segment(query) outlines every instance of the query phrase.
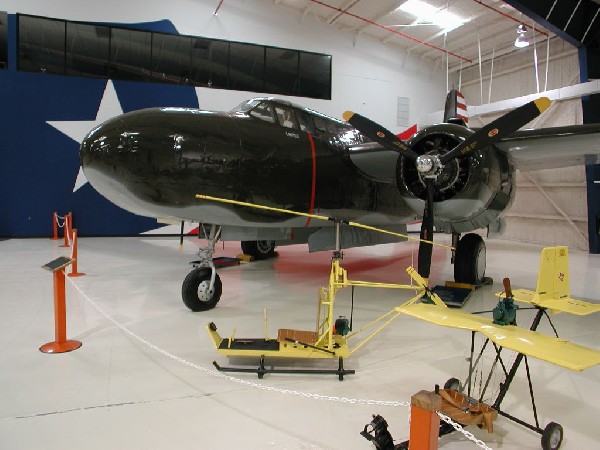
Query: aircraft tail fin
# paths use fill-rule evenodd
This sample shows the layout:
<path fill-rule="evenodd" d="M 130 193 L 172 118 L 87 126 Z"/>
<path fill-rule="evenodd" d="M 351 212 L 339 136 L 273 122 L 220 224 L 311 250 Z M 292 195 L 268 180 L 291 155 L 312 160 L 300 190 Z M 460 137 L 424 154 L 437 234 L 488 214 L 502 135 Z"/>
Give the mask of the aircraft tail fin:
<path fill-rule="evenodd" d="M 415 124 L 408 128 L 404 131 L 396 135 L 399 139 L 404 140 L 404 141 L 409 139 L 414 135 L 417 133 L 418 129 L 417 124 Z"/>
<path fill-rule="evenodd" d="M 541 253 L 539 271 L 536 292 L 540 297 L 540 299 L 558 299 L 570 297 L 570 286 L 568 262 L 568 248 L 565 246 L 553 247 L 544 248 Z"/>
<path fill-rule="evenodd" d="M 466 126 L 468 125 L 468 118 L 467 105 L 463 95 L 457 89 L 451 89 L 448 94 L 446 100 L 443 119 L 444 123 L 457 123 Z"/>

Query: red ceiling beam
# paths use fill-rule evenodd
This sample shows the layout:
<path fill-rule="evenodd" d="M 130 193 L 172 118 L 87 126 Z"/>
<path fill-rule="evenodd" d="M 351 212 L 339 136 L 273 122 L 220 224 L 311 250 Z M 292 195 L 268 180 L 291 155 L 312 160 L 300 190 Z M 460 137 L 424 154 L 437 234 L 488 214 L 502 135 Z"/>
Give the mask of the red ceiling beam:
<path fill-rule="evenodd" d="M 384 25 L 380 24 L 337 7 L 330 5 L 319 0 L 308 0 L 310 1 L 333 10 L 380 28 L 392 33 L 413 41 L 431 48 L 442 52 L 467 62 L 472 63 L 473 61 L 439 47 L 396 30 Z"/>

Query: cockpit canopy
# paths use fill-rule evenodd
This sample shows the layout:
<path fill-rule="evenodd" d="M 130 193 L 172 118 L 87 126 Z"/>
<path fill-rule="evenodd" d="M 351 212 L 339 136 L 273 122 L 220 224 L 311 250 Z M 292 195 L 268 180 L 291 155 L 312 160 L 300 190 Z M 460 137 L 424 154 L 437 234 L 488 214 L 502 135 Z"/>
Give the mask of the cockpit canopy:
<path fill-rule="evenodd" d="M 303 107 L 298 106 L 288 101 L 271 98 L 256 98 L 245 101 L 232 110 L 231 113 L 240 113 L 270 123 L 277 124 L 282 127 L 309 133 L 318 138 L 328 140 L 332 139 L 345 146 L 352 146 L 371 141 L 352 126 L 342 121 Z"/>

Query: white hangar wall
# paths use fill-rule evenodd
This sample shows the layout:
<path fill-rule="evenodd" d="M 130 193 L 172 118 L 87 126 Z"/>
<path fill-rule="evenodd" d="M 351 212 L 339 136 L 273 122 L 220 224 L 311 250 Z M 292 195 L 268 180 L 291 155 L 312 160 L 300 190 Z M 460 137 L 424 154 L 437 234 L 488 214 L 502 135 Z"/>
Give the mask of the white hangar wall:
<path fill-rule="evenodd" d="M 516 196 L 512 206 L 504 215 L 506 227 L 500 238 L 514 241 L 534 243 L 546 246 L 555 245 L 566 245 L 573 249 L 588 251 L 587 211 L 587 199 L 585 170 L 583 166 L 528 172 L 517 171 L 517 181 Z M 533 45 L 494 60 L 492 74 L 490 61 L 482 65 L 482 83 L 478 65 L 462 71 L 462 84 L 461 89 L 469 104 L 474 105 L 489 103 L 572 85 L 579 83 L 579 63 L 577 50 L 561 39 L 553 38 L 550 42 L 550 55 L 546 73 L 546 41 L 537 45 L 538 74 L 536 79 Z M 525 127 L 532 128 L 579 124 L 583 123 L 580 99 L 555 102 L 551 108 Z M 473 117 L 469 124 L 474 127 L 479 127 L 488 123 L 500 114 Z"/>
<path fill-rule="evenodd" d="M 167 2 L 136 0 L 121 1 L 115 0 L 94 1 L 88 0 L 7 0 L 0 8 L 10 13 L 24 13 L 72 20 L 102 22 L 145 22 L 170 19 L 181 34 L 191 35 L 332 54 L 332 100 L 321 100 L 289 97 L 290 100 L 340 119 L 344 110 L 352 110 L 367 115 L 395 132 L 403 131 L 404 127 L 397 124 L 397 97 L 409 97 L 410 107 L 409 120 L 412 125 L 423 114 L 442 108 L 445 100 L 446 77 L 442 71 L 435 69 L 433 62 L 407 57 L 396 47 L 386 45 L 363 36 L 357 37 L 352 33 L 339 31 L 333 27 L 318 22 L 308 15 L 304 18 L 262 0 L 224 1 L 216 17 L 213 13 L 219 4 L 219 0 L 175 0 Z M 203 88 L 197 88 L 200 107 L 204 109 L 229 110 L 244 100 L 262 94 L 256 93 Z"/>

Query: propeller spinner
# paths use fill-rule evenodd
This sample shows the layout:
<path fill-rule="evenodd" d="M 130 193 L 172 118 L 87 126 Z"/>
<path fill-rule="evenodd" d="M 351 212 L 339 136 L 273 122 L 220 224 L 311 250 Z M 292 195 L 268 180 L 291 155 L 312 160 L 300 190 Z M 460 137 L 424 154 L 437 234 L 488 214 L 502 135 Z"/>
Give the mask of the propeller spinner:
<path fill-rule="evenodd" d="M 448 152 L 441 154 L 428 154 L 420 155 L 408 144 L 380 125 L 361 115 L 350 111 L 344 113 L 343 118 L 363 134 L 388 149 L 398 152 L 402 158 L 407 158 L 415 162 L 415 166 L 425 184 L 426 190 L 425 203 L 421 228 L 418 261 L 418 273 L 426 280 L 430 274 L 432 251 L 432 244 L 424 241 L 431 241 L 433 237 L 434 218 L 433 205 L 436 188 L 436 180 L 450 161 L 463 158 L 478 150 L 483 149 L 508 136 L 538 116 L 552 104 L 548 98 L 542 97 L 519 107 L 502 116 L 474 133 Z"/>

